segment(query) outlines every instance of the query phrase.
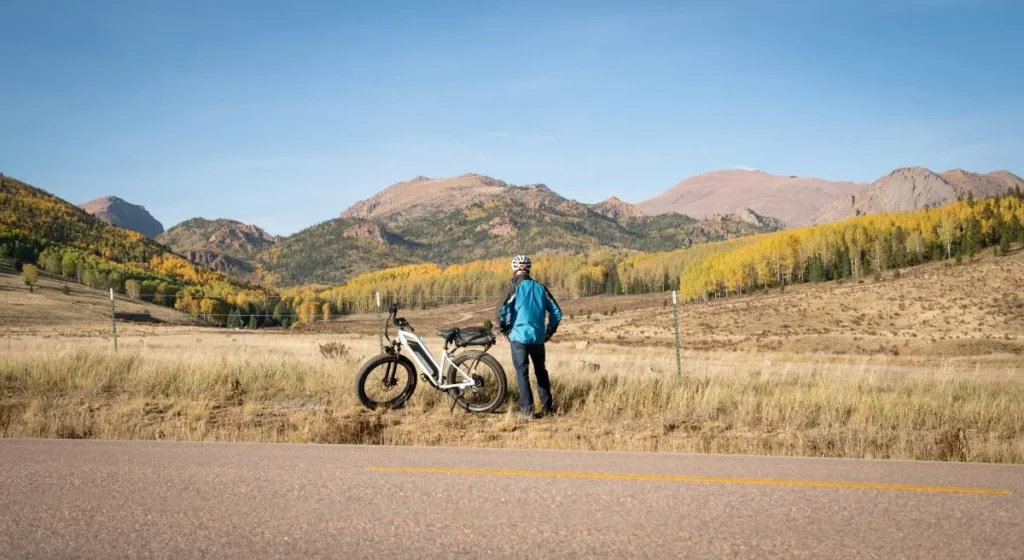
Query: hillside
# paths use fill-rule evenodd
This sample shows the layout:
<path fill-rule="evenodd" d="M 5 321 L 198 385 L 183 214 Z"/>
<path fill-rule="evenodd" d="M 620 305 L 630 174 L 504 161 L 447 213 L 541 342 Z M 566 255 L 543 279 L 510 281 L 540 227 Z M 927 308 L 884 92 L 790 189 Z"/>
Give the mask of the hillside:
<path fill-rule="evenodd" d="M 421 261 L 414 254 L 415 244 L 387 231 L 377 224 L 363 220 L 337 218 L 305 229 L 280 241 L 270 248 L 258 254 L 253 263 L 264 270 L 263 277 L 268 284 L 278 286 L 289 286 L 308 284 L 340 283 L 353 276 L 369 271 Z"/>
<path fill-rule="evenodd" d="M 179 254 L 198 251 L 211 252 L 238 260 L 250 260 L 260 252 L 271 247 L 277 242 L 278 238 L 269 234 L 257 226 L 227 219 L 210 220 L 202 218 L 193 218 L 174 226 L 157 237 L 157 241 L 166 245 Z"/>
<path fill-rule="evenodd" d="M 209 268 L 249 283 L 257 283 L 262 280 L 254 264 L 254 260 L 258 254 L 274 246 L 280 238 L 269 234 L 257 226 L 227 219 L 210 220 L 202 218 L 194 218 L 176 225 L 159 236 L 157 240 L 197 265 Z"/>
<path fill-rule="evenodd" d="M 136 232 L 112 226 L 58 197 L 4 175 L 0 184 L 0 257 L 13 257 L 15 263 L 36 264 L 42 271 L 99 290 L 113 289 L 117 293 L 127 294 L 141 301 L 165 305 L 190 314 L 202 316 L 209 324 L 226 325 L 230 314 L 243 311 L 249 316 L 259 316 L 255 326 L 275 324 L 278 318 L 270 319 L 272 310 L 290 314 L 289 309 L 276 309 L 272 295 L 266 290 L 241 283 L 210 269 L 196 265 L 171 252 L 164 246 Z"/>
<path fill-rule="evenodd" d="M 177 253 L 190 262 L 201 267 L 210 269 L 249 284 L 256 285 L 261 283 L 263 279 L 257 271 L 255 266 L 252 262 L 239 259 L 209 250 L 188 250 Z"/>
<path fill-rule="evenodd" d="M 941 207 L 865 216 L 765 235 L 744 246 L 729 248 L 700 260 L 689 263 L 683 271 L 679 295 L 691 299 L 704 299 L 738 294 L 768 287 L 782 287 L 788 284 L 829 280 L 858 279 L 871 275 L 878 277 L 889 270 L 930 261 L 946 260 L 955 257 L 957 261 L 970 260 L 985 247 L 994 246 L 1004 255 L 1024 242 L 1024 197 L 1017 194 L 996 198 L 956 201 Z"/>
<path fill-rule="evenodd" d="M 939 261 L 903 269 L 898 277 L 891 271 L 879 281 L 810 283 L 734 297 L 695 302 L 680 307 L 679 322 L 684 351 L 739 352 L 777 352 L 818 357 L 827 354 L 936 357 L 952 361 L 965 356 L 964 367 L 976 375 L 977 357 L 988 355 L 1012 360 L 1018 365 L 1024 357 L 1024 297 L 1005 289 L 1024 282 L 1024 252 L 1018 251 L 1007 257 L 993 257 L 990 253 L 980 254 L 976 261 L 953 267 Z M 664 305 L 665 295 L 588 298 L 563 302 L 563 311 L 578 318 L 559 329 L 559 341 L 586 341 L 628 347 L 660 346 L 671 347 L 674 341 L 672 309 Z M 950 364 L 927 369 L 928 376 L 951 370 Z M 996 367 L 992 375 L 1007 376 L 1010 367 Z M 727 363 L 711 367 L 716 371 L 729 372 L 731 364 Z M 675 365 L 665 364 L 668 373 Z M 792 364 L 775 364 L 781 369 Z M 486 317 L 482 312 L 474 320 Z"/>
<path fill-rule="evenodd" d="M 74 330 L 76 335 L 86 333 L 109 334 L 111 326 L 109 292 L 101 289 L 95 289 L 42 275 L 31 292 L 25 287 L 20 276 L 13 270 L 0 265 L 0 291 L 3 295 L 4 305 L 0 305 L 0 330 L 28 332 L 40 327 L 50 327 Z M 201 325 L 195 318 L 168 307 L 140 301 L 132 301 L 124 296 L 118 296 L 116 304 L 120 318 L 135 324 Z M 122 323 L 118 329 L 124 331 L 128 323 Z"/>
<path fill-rule="evenodd" d="M 262 281 L 254 263 L 255 257 L 261 252 L 274 246 L 279 238 L 269 234 L 257 226 L 227 219 L 210 220 L 202 218 L 194 218 L 178 224 L 156 238 L 164 244 L 193 263 L 239 279 L 249 283 L 258 283 Z"/>
<path fill-rule="evenodd" d="M 646 213 L 654 215 L 672 212 L 699 217 L 704 217 L 716 214 L 735 214 L 750 209 L 759 214 L 776 218 L 788 225 L 799 225 L 807 222 L 822 209 L 843 197 L 854 193 L 861 186 L 850 182 L 840 182 L 804 177 L 774 175 L 760 171 L 734 170 L 724 170 L 701 174 L 684 180 L 671 189 L 655 197 L 636 205 Z"/>
<path fill-rule="evenodd" d="M 164 232 L 163 225 L 157 220 L 142 206 L 132 204 L 115 196 L 109 196 L 96 199 L 79 205 L 83 210 L 109 224 L 140 233 L 150 238 L 154 238 Z"/>
<path fill-rule="evenodd" d="M 118 262 L 145 262 L 166 252 L 166 248 L 137 232 L 112 226 L 88 213 L 84 210 L 46 192 L 7 176 L 3 176 L 0 185 L 0 243 L 7 236 L 11 244 L 19 242 L 26 246 L 32 246 L 37 252 L 49 244 L 57 244 L 82 250 L 109 261 Z"/>
<path fill-rule="evenodd" d="M 911 167 L 898 169 L 829 206 L 812 218 L 812 223 L 826 223 L 860 215 L 903 211 L 940 206 L 970 196 L 981 198 L 998 196 L 1016 189 L 1024 188 L 1024 180 L 1006 171 L 984 174 L 973 173 L 959 169 L 936 173 L 921 167 Z"/>

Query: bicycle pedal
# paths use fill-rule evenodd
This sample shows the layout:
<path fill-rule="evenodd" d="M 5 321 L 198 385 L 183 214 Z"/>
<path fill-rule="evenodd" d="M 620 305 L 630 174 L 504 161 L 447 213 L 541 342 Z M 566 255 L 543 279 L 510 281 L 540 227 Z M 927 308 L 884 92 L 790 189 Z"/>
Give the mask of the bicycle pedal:
<path fill-rule="evenodd" d="M 420 375 L 420 379 L 424 382 L 428 382 L 428 378 L 426 375 L 426 374 L 421 373 Z"/>

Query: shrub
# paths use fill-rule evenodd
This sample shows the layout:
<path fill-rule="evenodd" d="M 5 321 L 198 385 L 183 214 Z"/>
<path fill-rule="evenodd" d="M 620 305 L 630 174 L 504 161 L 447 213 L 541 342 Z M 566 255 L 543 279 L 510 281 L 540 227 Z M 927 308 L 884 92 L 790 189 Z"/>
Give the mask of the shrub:
<path fill-rule="evenodd" d="M 130 279 L 125 282 L 124 286 L 126 293 L 131 300 L 136 301 L 140 299 L 142 288 L 142 284 L 138 280 Z"/>
<path fill-rule="evenodd" d="M 38 269 L 35 265 L 27 264 L 22 267 L 22 277 L 24 282 L 29 288 L 30 292 L 34 292 L 34 286 L 38 278 Z"/>
<path fill-rule="evenodd" d="M 326 358 L 334 358 L 339 359 L 348 356 L 349 352 L 349 348 L 340 342 L 327 342 L 329 343 L 320 344 L 319 346 L 321 354 Z"/>

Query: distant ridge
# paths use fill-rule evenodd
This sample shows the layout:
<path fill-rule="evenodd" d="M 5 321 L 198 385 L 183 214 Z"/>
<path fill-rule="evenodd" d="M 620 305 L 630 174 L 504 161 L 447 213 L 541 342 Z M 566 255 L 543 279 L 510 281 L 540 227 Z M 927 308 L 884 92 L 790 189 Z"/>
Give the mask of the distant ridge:
<path fill-rule="evenodd" d="M 750 210 L 760 215 L 776 218 L 789 226 L 805 224 L 817 213 L 830 204 L 857 191 L 862 186 L 854 183 L 831 181 L 807 177 L 774 175 L 759 170 L 731 169 L 700 174 L 684 180 L 671 189 L 636 205 L 646 213 L 652 215 L 674 212 L 699 218 L 719 214 L 740 214 Z"/>
<path fill-rule="evenodd" d="M 941 206 L 960 198 L 971 196 L 978 198 L 999 196 L 1015 188 L 1024 188 L 1024 180 L 1008 171 L 999 171 L 987 174 L 980 174 L 958 169 L 937 173 L 922 167 L 908 167 L 895 170 L 824 209 L 812 218 L 812 223 L 827 223 L 865 214 L 902 211 Z"/>

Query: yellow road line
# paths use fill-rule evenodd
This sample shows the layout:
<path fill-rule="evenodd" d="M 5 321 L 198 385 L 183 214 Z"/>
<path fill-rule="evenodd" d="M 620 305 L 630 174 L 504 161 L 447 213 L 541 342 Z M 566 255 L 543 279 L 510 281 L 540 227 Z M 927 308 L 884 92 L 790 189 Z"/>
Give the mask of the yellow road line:
<path fill-rule="evenodd" d="M 476 469 L 413 467 L 367 467 L 366 470 L 381 472 L 511 476 L 619 480 L 707 483 L 809 487 L 882 490 L 995 495 L 1011 495 L 1010 491 L 1003 489 L 913 485 L 876 483 L 798 480 L 754 479 L 719 477 L 601 473 Z"/>

